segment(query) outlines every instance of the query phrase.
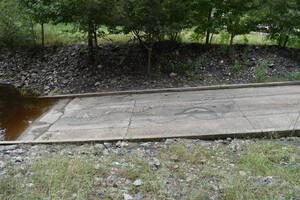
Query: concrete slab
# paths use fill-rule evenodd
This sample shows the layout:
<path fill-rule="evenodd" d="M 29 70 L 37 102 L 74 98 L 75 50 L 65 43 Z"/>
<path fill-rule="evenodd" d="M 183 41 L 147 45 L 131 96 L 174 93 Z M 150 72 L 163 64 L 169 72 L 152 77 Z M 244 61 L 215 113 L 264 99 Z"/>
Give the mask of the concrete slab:
<path fill-rule="evenodd" d="M 227 89 L 161 93 L 105 96 L 95 97 L 78 97 L 66 100 L 61 100 L 50 110 L 43 116 L 32 124 L 22 135 L 18 140 L 23 141 L 45 142 L 49 141 L 98 141 L 115 140 L 138 139 L 147 139 L 181 137 L 201 137 L 212 136 L 225 137 L 233 135 L 239 135 L 239 136 L 252 134 L 261 135 L 268 132 L 282 132 L 300 130 L 300 85 L 293 85 L 291 86 L 261 87 L 257 88 Z"/>

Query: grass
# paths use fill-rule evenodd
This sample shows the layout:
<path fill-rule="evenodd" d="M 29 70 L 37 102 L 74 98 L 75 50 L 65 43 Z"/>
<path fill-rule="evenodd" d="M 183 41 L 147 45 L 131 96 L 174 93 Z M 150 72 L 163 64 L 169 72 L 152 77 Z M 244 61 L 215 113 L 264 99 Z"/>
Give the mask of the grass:
<path fill-rule="evenodd" d="M 76 31 L 73 25 L 57 24 L 59 25 L 45 24 L 45 41 L 46 45 L 66 45 L 81 44 L 85 43 L 85 34 L 81 32 Z M 274 45 L 275 43 L 267 38 L 266 34 L 254 32 L 250 32 L 252 33 L 237 36 L 234 40 L 234 44 L 242 44 L 263 45 Z M 106 27 L 101 27 L 99 30 L 103 31 L 108 34 L 103 38 L 98 38 L 99 42 L 103 43 L 111 41 L 111 42 L 122 43 L 127 42 L 133 39 L 133 35 L 120 33 L 121 34 L 109 34 Z M 180 36 L 180 41 L 185 42 L 197 42 L 204 43 L 205 39 L 201 37 L 200 41 L 194 41 L 196 40 L 191 38 L 193 38 L 193 34 L 192 30 L 188 29 L 183 31 Z M 214 35 L 212 42 L 214 44 L 229 44 L 228 37 L 226 37 L 227 33 L 223 33 Z M 40 35 L 41 30 L 39 24 L 35 28 L 37 36 L 37 43 L 41 43 L 41 33 Z M 294 46 L 295 42 L 291 42 L 290 46 Z"/>
<path fill-rule="evenodd" d="M 226 184 L 231 186 L 224 189 L 223 198 L 226 199 L 278 199 L 281 197 L 285 197 L 285 199 L 291 199 L 297 195 L 297 192 L 293 188 L 300 184 L 300 178 L 299 153 L 296 153 L 297 147 L 289 145 L 290 146 L 284 146 L 274 143 L 266 142 L 266 143 L 258 145 L 251 143 L 247 145 L 247 152 L 237 160 L 237 164 L 236 169 L 247 171 L 256 178 L 269 177 L 273 177 L 275 183 L 269 184 L 265 181 L 259 184 L 251 182 L 252 179 L 247 176 L 240 176 L 233 173 L 233 177 L 227 178 Z"/>
<path fill-rule="evenodd" d="M 300 72 L 298 71 L 294 71 L 292 72 L 288 72 L 286 75 L 286 79 L 290 81 L 299 81 L 300 79 Z"/>
<path fill-rule="evenodd" d="M 14 170 L 10 171 L 10 174 L 0 181 L 0 195 L 1 199 L 12 199 L 16 200 L 31 199 L 67 199 L 73 196 L 77 199 L 86 199 L 88 191 L 91 190 L 92 183 L 91 180 L 93 174 L 92 165 L 89 158 L 84 156 L 73 158 L 71 159 L 65 156 L 46 156 L 42 158 L 35 160 L 33 164 L 26 170 L 20 169 L 16 171 Z"/>
<path fill-rule="evenodd" d="M 71 156 L 66 153 L 57 156 L 57 152 L 44 155 L 40 158 L 35 159 L 24 167 L 19 167 L 14 163 L 8 163 L 7 173 L 0 176 L 0 199 L 29 199 L 123 199 L 124 191 L 132 195 L 142 193 L 145 199 L 180 199 L 195 200 L 208 199 L 208 197 L 215 197 L 222 200 L 245 199 L 245 200 L 260 199 L 270 200 L 275 199 L 299 199 L 300 171 L 300 164 L 299 138 L 295 138 L 295 143 L 281 143 L 281 140 L 245 140 L 236 144 L 234 140 L 229 146 L 216 142 L 194 142 L 183 140 L 169 146 L 159 145 L 153 153 L 146 153 L 138 149 L 125 152 L 122 148 L 118 152 L 110 150 L 108 155 L 104 156 L 101 149 L 93 148 L 85 154 L 75 154 Z M 160 167 L 155 167 L 148 163 L 155 157 L 161 161 Z M 132 184 L 137 179 L 142 179 L 142 185 L 136 186 Z M 237 144 L 241 145 L 241 149 L 237 151 L 233 147 Z M 97 182 L 94 178 L 102 178 Z"/>
<path fill-rule="evenodd" d="M 243 66 L 240 62 L 236 61 L 234 65 L 229 68 L 231 69 L 229 69 L 231 73 L 238 76 L 242 75 L 243 71 L 244 71 L 244 67 Z"/>
<path fill-rule="evenodd" d="M 86 38 L 85 40 L 86 35 L 82 32 L 77 31 L 74 26 L 70 25 L 61 24 L 55 25 L 50 24 L 46 24 L 45 27 L 45 44 L 48 45 L 68 45 L 81 44 L 85 44 L 86 42 Z M 103 43 L 111 41 L 114 42 L 119 43 L 124 42 L 128 42 L 132 37 L 131 35 L 121 34 L 106 34 L 108 35 L 103 38 L 98 38 L 98 42 Z M 41 30 L 39 25 L 38 24 L 35 28 L 36 31 L 37 41 L 38 44 L 41 44 Z M 108 33 L 107 27 L 103 27 L 99 29 L 104 32 Z"/>

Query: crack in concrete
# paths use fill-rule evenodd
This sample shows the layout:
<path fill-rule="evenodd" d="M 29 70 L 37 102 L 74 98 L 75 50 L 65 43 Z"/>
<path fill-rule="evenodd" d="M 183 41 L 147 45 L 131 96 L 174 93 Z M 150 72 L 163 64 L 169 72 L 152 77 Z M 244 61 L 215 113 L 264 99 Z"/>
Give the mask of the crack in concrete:
<path fill-rule="evenodd" d="M 131 125 L 133 116 L 134 116 L 134 108 L 135 110 L 137 100 L 135 98 L 133 107 L 131 113 L 131 114 L 127 128 L 126 132 L 123 138 L 123 139 L 127 139 L 126 138 L 129 132 L 129 129 Z"/>
<path fill-rule="evenodd" d="M 242 117 L 246 119 L 250 126 L 254 129 L 259 129 L 261 128 L 256 128 L 246 115 L 241 109 L 239 105 L 235 103 L 237 102 L 234 101 L 234 94 L 233 94 L 228 91 L 228 99 L 229 99 L 231 100 L 233 104 L 237 106 L 238 110 L 242 115 Z"/>
<path fill-rule="evenodd" d="M 69 99 L 66 103 L 60 110 L 60 112 L 63 114 L 59 116 L 55 122 L 54 122 L 50 124 L 49 124 L 48 128 L 44 129 L 46 130 L 44 131 L 36 137 L 33 139 L 35 140 L 41 137 L 48 132 L 51 127 L 58 121 L 59 121 L 64 114 L 65 113 L 65 109 L 74 99 L 75 98 L 70 98 L 72 99 Z"/>
<path fill-rule="evenodd" d="M 297 116 L 293 126 L 292 129 L 294 131 L 295 131 L 297 123 L 299 120 L 300 116 L 300 112 L 298 112 L 298 116 Z M 298 106 L 300 104 L 300 100 L 298 100 Z M 293 122 L 292 121 L 289 127 L 291 127 Z"/>
<path fill-rule="evenodd" d="M 293 129 L 291 130 L 295 131 L 297 124 L 298 121 L 300 121 L 300 112 L 299 112 L 297 117 L 293 126 Z"/>

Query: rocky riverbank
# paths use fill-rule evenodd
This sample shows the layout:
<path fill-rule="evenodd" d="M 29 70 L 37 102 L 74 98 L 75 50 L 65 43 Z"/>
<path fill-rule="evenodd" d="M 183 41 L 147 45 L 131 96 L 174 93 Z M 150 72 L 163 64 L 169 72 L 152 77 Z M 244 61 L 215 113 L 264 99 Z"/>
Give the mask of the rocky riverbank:
<path fill-rule="evenodd" d="M 183 87 L 230 83 L 243 83 L 279 80 L 293 80 L 300 79 L 300 49 L 283 49 L 273 46 L 262 46 L 236 45 L 229 51 L 227 46 L 215 45 L 209 47 L 199 44 L 176 44 L 168 42 L 163 43 L 159 43 L 154 46 L 154 55 L 152 59 L 154 75 L 150 76 L 146 75 L 145 71 L 147 60 L 147 52 L 137 45 L 131 44 L 103 44 L 99 47 L 97 55 L 97 64 L 94 66 L 88 66 L 86 60 L 86 46 L 68 46 L 58 47 L 56 46 L 48 47 L 42 50 L 37 48 L 17 50 L 13 52 L 4 52 L 0 53 L 0 81 L 14 84 L 19 88 L 28 89 L 40 94 L 54 94 L 77 93 L 155 88 L 178 87 Z"/>

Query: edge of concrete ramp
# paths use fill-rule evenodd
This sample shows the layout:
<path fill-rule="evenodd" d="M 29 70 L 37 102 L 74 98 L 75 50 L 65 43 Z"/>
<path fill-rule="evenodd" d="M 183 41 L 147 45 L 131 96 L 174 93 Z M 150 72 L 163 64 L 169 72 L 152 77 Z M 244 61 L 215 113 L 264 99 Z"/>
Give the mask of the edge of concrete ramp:
<path fill-rule="evenodd" d="M 44 96 L 38 97 L 41 99 L 63 99 L 70 98 L 91 97 L 107 96 L 126 95 L 142 94 L 161 93 L 181 92 L 198 91 L 212 90 L 229 89 L 251 88 L 268 87 L 285 86 L 300 85 L 300 81 L 288 81 L 284 82 L 275 82 L 261 83 L 239 84 L 218 85 L 210 86 L 191 87 L 175 88 L 150 89 L 144 90 L 130 90 L 126 91 L 106 92 L 87 93 L 81 94 L 68 94 L 62 95 Z"/>
<path fill-rule="evenodd" d="M 119 140 L 121 139 L 115 140 L 103 140 L 99 139 L 83 140 L 43 140 L 37 141 L 39 140 L 29 141 L 2 141 L 0 142 L 0 146 L 5 145 L 28 144 L 58 144 L 87 143 L 108 142 L 127 141 L 131 142 L 152 141 L 160 141 L 166 139 L 172 139 L 170 138 L 177 139 L 179 138 L 184 139 L 193 139 L 210 140 L 214 140 L 232 138 L 243 139 L 260 138 L 264 138 L 268 139 L 272 138 L 291 137 L 300 137 L 300 130 L 287 130 L 285 131 L 272 131 L 260 132 L 242 133 L 224 134 L 204 135 L 194 136 L 196 135 L 191 136 L 187 135 L 186 136 L 174 137 L 158 137 L 140 138 L 136 138 L 130 139 L 130 138 Z"/>

